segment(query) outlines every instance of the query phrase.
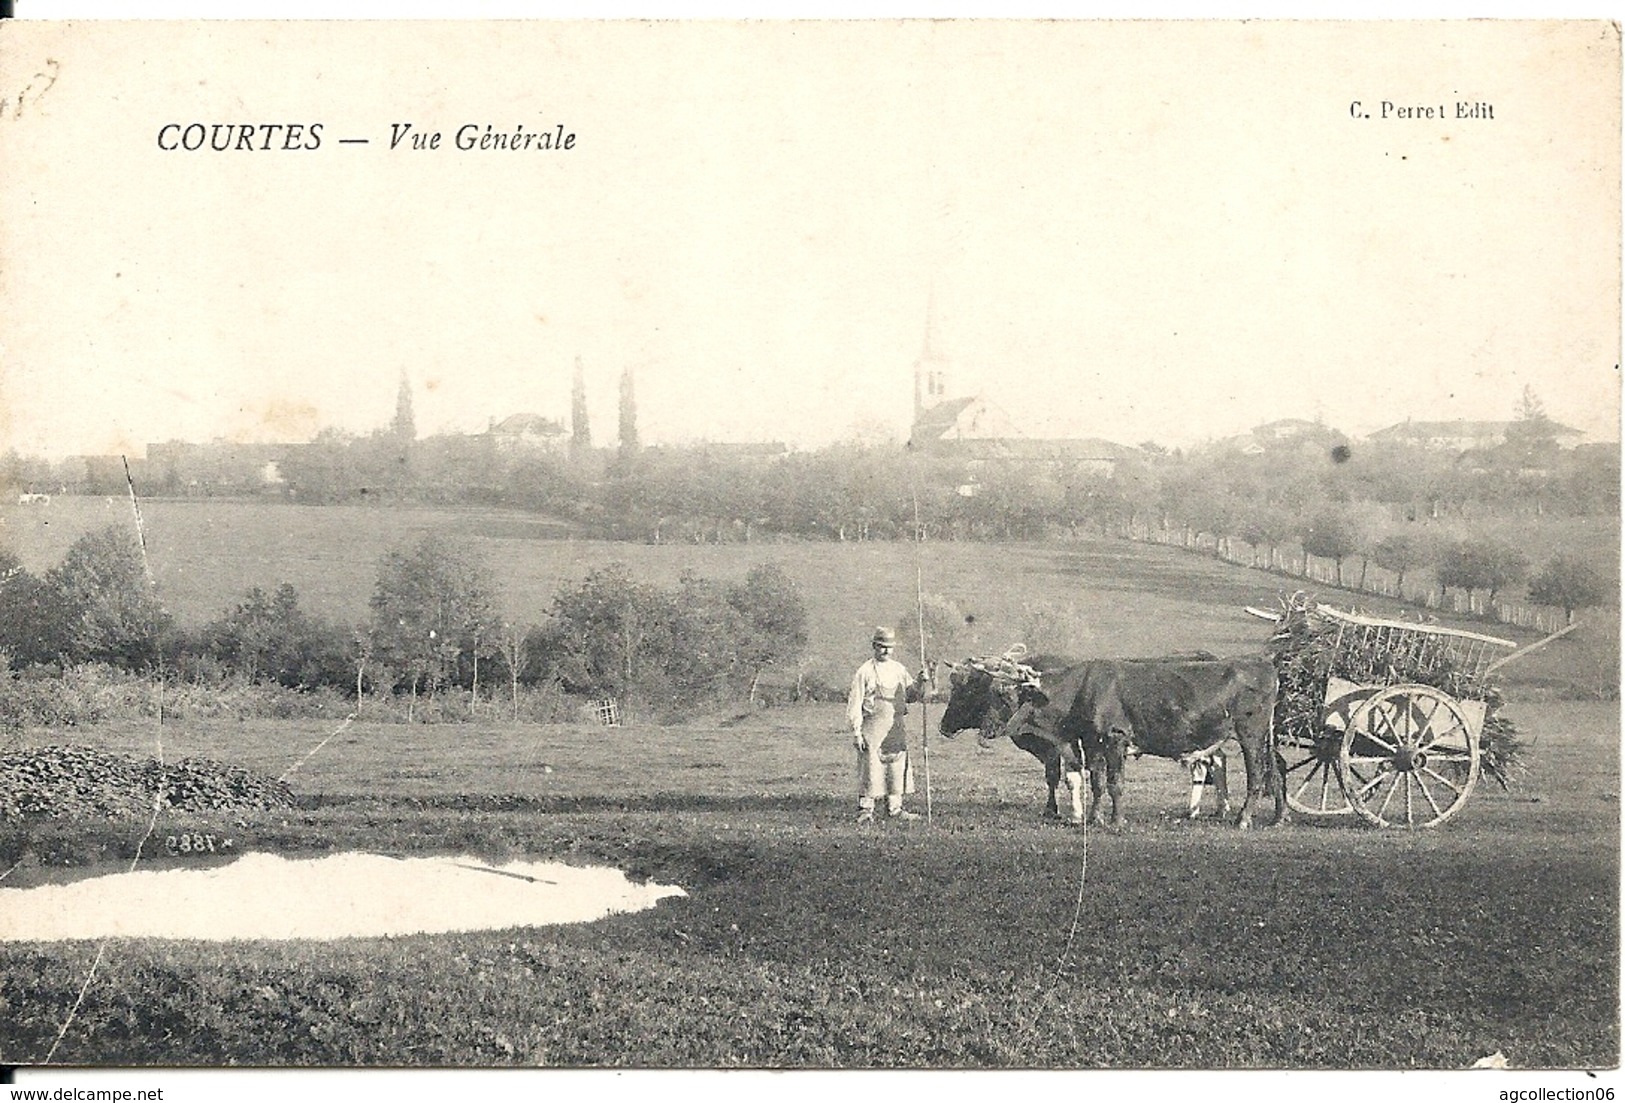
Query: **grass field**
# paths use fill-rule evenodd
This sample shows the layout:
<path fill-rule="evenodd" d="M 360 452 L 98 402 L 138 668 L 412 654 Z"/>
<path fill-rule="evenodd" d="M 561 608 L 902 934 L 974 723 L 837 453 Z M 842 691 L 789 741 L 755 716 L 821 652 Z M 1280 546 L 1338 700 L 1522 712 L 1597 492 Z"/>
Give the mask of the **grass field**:
<path fill-rule="evenodd" d="M 1512 794 L 1487 781 L 1443 828 L 1413 835 L 1302 821 L 1251 833 L 1181 818 L 1185 781 L 1174 765 L 1149 758 L 1130 765 L 1127 829 L 1083 831 L 1042 821 L 1040 768 L 1011 746 L 931 739 L 931 823 L 854 825 L 850 753 L 838 706 L 810 705 L 626 727 L 353 723 L 293 773 L 297 811 L 226 819 L 161 819 L 156 837 L 187 830 L 233 837 L 239 848 L 305 856 L 347 850 L 602 862 L 688 891 L 648 911 L 575 926 L 335 942 L 194 944 L 165 941 L 0 945 L 0 1063 L 38 1063 L 51 1048 L 95 961 L 95 975 L 53 1059 L 64 1064 L 547 1065 L 643 1067 L 1458 1068 L 1499 1050 L 1517 1067 L 1612 1067 L 1619 1059 L 1619 719 L 1617 702 L 1546 699 L 1547 678 L 1618 680 L 1597 664 L 1609 626 L 1507 667 L 1508 710 L 1526 738 L 1529 771 Z M 779 562 L 803 585 L 813 624 L 808 669 L 845 679 L 876 621 L 900 621 L 913 609 L 914 549 L 896 544 L 655 547 L 530 538 L 520 519 L 492 514 L 153 503 L 146 509 L 152 556 L 166 602 L 186 620 L 214 616 L 248 586 L 290 581 L 328 617 L 361 616 L 378 554 L 427 530 L 459 532 L 486 552 L 516 617 L 540 616 L 557 585 L 615 557 L 651 581 L 673 582 L 682 570 L 733 578 L 764 559 Z M 1057 545 L 927 545 L 925 586 L 977 616 L 953 646 L 984 651 L 1016 641 L 1086 655 L 1256 651 L 1267 629 L 1239 609 L 1273 601 L 1278 579 L 1179 551 L 1108 540 Z M 78 742 L 144 754 L 203 755 L 280 775 L 333 733 L 333 721 L 194 721 L 25 730 L 12 743 Z M 38 822 L 0 827 L 1 889 L 125 868 L 146 824 Z M 50 566 L 79 530 L 125 521 L 127 504 L 70 503 L 73 510 L 5 529 L 32 569 Z M 148 867 L 184 860 L 143 850 Z"/>
<path fill-rule="evenodd" d="M 143 504 L 143 517 L 161 600 L 185 623 L 200 624 L 229 610 L 250 587 L 294 583 L 306 607 L 342 624 L 364 621 L 381 555 L 431 532 L 446 533 L 479 552 L 493 569 L 506 619 L 532 625 L 543 619 L 557 590 L 612 560 L 622 560 L 641 579 L 670 586 L 686 569 L 707 577 L 740 578 L 756 563 L 775 562 L 800 584 L 809 610 L 811 641 L 801 669 L 843 685 L 875 623 L 906 623 L 915 610 L 916 562 L 914 545 L 890 542 L 655 546 L 557 538 L 557 526 L 523 513 L 355 507 L 312 507 L 219 501 L 159 500 Z M 952 641 L 960 652 L 1002 650 L 1018 640 L 1040 650 L 1087 656 L 1149 655 L 1204 648 L 1223 654 L 1258 650 L 1267 635 L 1266 625 L 1241 613 L 1245 604 L 1270 605 L 1294 581 L 1164 547 L 1098 539 L 1058 544 L 927 543 L 918 556 L 925 591 L 949 599 L 976 620 Z M 43 507 L 0 506 L 0 535 L 30 570 L 42 571 L 57 563 L 75 537 L 103 526 L 133 524 L 128 500 L 66 497 Z M 1505 669 L 1506 683 L 1569 692 L 1618 691 L 1618 624 L 1613 614 L 1598 613 L 1576 634 Z M 1321 596 L 1332 603 L 1383 611 L 1400 608 L 1384 600 L 1323 587 Z M 1536 637 L 1498 625 L 1492 633 L 1526 641 Z M 775 677 L 793 681 L 795 671 L 775 671 Z"/>
<path fill-rule="evenodd" d="M 208 830 L 234 837 L 240 848 L 306 855 L 344 850 L 544 857 L 612 865 L 689 891 L 648 911 L 581 926 L 324 943 L 110 943 L 56 1060 L 63 1063 L 556 1065 L 674 1067 L 1462 1067 L 1499 1049 L 1517 1066 L 1613 1066 L 1618 1060 L 1618 714 L 1614 705 L 1553 702 L 1514 712 L 1532 742 L 1531 772 L 1513 795 L 1487 785 L 1440 831 L 1410 835 L 1296 822 L 1254 833 L 1178 818 L 1184 783 L 1174 765 L 1147 758 L 1130 769 L 1130 826 L 1089 832 L 1042 822 L 1037 764 L 1011 747 L 932 739 L 932 823 L 852 825 L 848 753 L 834 706 L 802 706 L 672 728 L 352 726 L 297 771 L 298 812 L 236 821 L 162 821 L 157 831 Z M 49 1048 L 97 950 L 93 944 L 0 946 L 0 1062 L 37 1062 Z M 77 875 L 131 855 L 142 824 L 41 826 L 0 836 L 0 853 L 15 885 Z M 280 774 L 331 732 L 314 723 L 251 722 L 166 730 L 165 754 L 207 753 Z M 151 751 L 153 730 L 109 726 L 70 735 L 106 748 Z"/>

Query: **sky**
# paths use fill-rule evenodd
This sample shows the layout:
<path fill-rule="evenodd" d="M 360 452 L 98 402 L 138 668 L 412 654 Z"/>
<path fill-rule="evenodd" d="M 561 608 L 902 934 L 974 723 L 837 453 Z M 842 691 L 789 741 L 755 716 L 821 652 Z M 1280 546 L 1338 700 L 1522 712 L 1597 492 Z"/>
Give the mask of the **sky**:
<path fill-rule="evenodd" d="M 1359 435 L 1402 420 L 1510 419 L 1527 386 L 1555 419 L 1602 441 L 1619 439 L 1619 42 L 1605 23 L 883 22 L 767 23 L 183 24 L 9 23 L 0 42 L 7 101 L 0 128 L 0 446 L 31 454 L 132 453 L 169 439 L 304 440 L 328 425 L 364 433 L 390 421 L 402 373 L 411 381 L 419 432 L 478 432 L 515 411 L 568 419 L 572 368 L 581 360 L 595 441 L 614 443 L 619 378 L 632 371 L 643 442 L 774 440 L 809 448 L 857 434 L 905 439 L 928 315 L 955 394 L 987 394 L 1029 435 L 1191 445 L 1284 417 L 1308 417 Z M 322 123 L 318 151 L 166 151 L 157 144 L 165 123 Z M 455 151 L 459 127 L 574 133 L 569 151 Z M 442 137 L 437 150 L 389 149 L 392 123 Z M 1383 104 L 1443 110 L 1444 118 L 1381 118 Z M 1490 105 L 1494 118 L 1458 118 L 1458 105 Z"/>

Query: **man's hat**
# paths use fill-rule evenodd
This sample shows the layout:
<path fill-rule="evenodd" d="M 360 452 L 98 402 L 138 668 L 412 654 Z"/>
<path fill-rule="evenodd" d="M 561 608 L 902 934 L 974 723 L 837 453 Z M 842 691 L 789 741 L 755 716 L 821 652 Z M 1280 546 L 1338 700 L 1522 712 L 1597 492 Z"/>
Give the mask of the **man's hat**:
<path fill-rule="evenodd" d="M 873 645 L 885 645 L 891 647 L 895 647 L 896 643 L 895 633 L 889 628 L 885 627 L 877 627 L 871 641 Z"/>

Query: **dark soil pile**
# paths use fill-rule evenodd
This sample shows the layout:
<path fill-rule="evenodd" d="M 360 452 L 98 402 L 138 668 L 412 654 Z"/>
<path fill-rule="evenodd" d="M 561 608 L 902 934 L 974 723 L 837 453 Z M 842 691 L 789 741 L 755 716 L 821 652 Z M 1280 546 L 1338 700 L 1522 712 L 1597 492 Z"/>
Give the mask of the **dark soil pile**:
<path fill-rule="evenodd" d="M 103 752 L 80 746 L 42 746 L 0 755 L 0 820 L 34 817 L 78 819 L 110 819 L 135 818 L 152 813 L 156 793 L 161 809 L 195 813 L 258 811 L 293 807 L 294 795 L 287 785 L 246 769 L 201 758 L 187 758 L 171 763 Z"/>

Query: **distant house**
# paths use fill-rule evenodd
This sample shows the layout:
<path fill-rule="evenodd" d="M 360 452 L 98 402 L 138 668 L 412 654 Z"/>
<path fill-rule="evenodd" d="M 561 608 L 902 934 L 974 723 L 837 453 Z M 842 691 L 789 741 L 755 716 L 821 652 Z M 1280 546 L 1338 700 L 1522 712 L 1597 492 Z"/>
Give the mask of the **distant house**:
<path fill-rule="evenodd" d="M 1348 442 L 1345 435 L 1319 421 L 1297 418 L 1285 418 L 1259 425 L 1246 433 L 1220 441 L 1216 446 L 1222 450 L 1250 455 L 1261 455 L 1272 452 L 1328 449 Z"/>
<path fill-rule="evenodd" d="M 1366 439 L 1371 443 L 1407 446 L 1431 451 L 1461 453 L 1494 449 L 1507 443 L 1509 432 L 1520 423 L 1513 421 L 1482 421 L 1464 420 L 1442 421 L 1407 421 L 1370 433 Z M 1544 429 L 1559 447 L 1567 449 L 1578 446 L 1584 439 L 1583 431 L 1549 421 Z"/>
<path fill-rule="evenodd" d="M 994 438 L 966 438 L 937 441 L 926 453 L 965 460 L 970 470 L 996 464 L 1061 467 L 1109 477 L 1126 458 L 1138 454 L 1137 450 L 1099 438 L 1049 438 L 998 437 Z"/>
<path fill-rule="evenodd" d="M 517 413 L 489 426 L 486 435 L 500 451 L 530 451 L 565 452 L 569 447 L 570 434 L 561 420 L 546 418 L 533 413 Z"/>

